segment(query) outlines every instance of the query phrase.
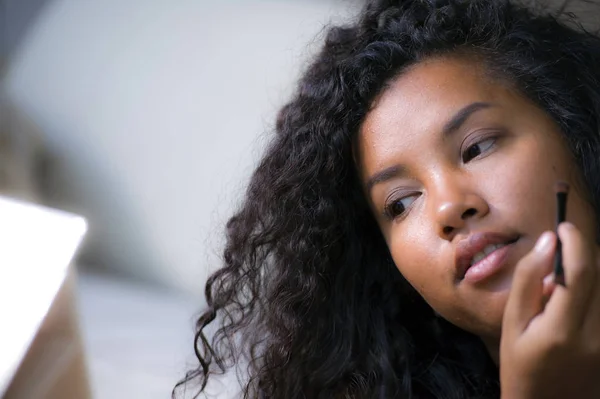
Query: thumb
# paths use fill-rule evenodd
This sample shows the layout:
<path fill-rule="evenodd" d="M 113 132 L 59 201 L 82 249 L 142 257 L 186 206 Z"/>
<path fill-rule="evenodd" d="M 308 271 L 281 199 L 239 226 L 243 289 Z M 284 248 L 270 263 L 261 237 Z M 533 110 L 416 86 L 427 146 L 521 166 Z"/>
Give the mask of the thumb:
<path fill-rule="evenodd" d="M 524 257 L 518 263 L 514 273 L 512 286 L 506 306 L 503 321 L 503 334 L 520 335 L 527 327 L 530 321 L 543 310 L 543 299 L 544 291 L 543 280 L 550 270 L 552 266 L 552 258 L 556 241 L 556 237 L 553 232 L 547 231 L 542 234 L 538 239 L 534 248 Z"/>

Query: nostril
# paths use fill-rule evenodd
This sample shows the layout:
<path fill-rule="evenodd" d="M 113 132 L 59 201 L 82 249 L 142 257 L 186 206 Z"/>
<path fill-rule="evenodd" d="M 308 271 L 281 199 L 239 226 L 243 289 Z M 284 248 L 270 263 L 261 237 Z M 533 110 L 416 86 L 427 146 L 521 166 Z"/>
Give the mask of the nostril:
<path fill-rule="evenodd" d="M 445 235 L 449 235 L 453 232 L 454 228 L 449 226 L 447 226 L 443 228 L 443 234 Z"/>
<path fill-rule="evenodd" d="M 477 212 L 478 211 L 474 208 L 469 208 L 462 214 L 462 218 L 463 220 L 469 217 L 470 217 L 474 216 Z"/>

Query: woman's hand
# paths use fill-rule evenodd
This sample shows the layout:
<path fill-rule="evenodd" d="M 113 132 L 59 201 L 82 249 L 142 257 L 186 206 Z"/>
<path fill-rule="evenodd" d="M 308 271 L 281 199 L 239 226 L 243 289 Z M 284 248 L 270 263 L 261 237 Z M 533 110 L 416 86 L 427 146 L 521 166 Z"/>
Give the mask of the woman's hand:
<path fill-rule="evenodd" d="M 561 398 L 594 399 L 600 398 L 600 272 L 596 258 L 596 247 L 571 223 L 562 223 L 557 230 L 562 243 L 566 287 L 556 285 L 546 304 L 544 298 L 544 276 L 551 269 L 555 250 L 556 236 L 551 232 L 546 232 L 539 239 L 534 249 L 520 261 L 516 268 L 512 287 L 504 314 L 500 352 L 500 379 L 503 399 Z"/>

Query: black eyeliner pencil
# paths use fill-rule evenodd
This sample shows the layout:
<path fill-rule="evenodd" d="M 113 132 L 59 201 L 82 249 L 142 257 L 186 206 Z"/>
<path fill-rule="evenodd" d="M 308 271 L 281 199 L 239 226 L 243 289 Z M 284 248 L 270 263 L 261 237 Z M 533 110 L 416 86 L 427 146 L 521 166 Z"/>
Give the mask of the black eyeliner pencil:
<path fill-rule="evenodd" d="M 556 228 L 558 229 L 559 224 L 566 220 L 566 208 L 569 185 L 565 182 L 557 182 L 555 185 L 556 196 L 557 200 L 557 211 Z M 565 286 L 565 282 L 562 258 L 562 245 L 560 239 L 557 238 L 556 249 L 554 264 L 554 275 L 555 283 Z"/>

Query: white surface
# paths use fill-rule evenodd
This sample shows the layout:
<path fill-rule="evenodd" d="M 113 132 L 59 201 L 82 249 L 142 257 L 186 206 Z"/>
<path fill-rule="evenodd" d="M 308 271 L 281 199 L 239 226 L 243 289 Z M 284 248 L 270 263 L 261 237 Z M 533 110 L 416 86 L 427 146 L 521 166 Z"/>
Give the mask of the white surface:
<path fill-rule="evenodd" d="M 199 310 L 198 300 L 157 289 L 104 276 L 82 273 L 79 277 L 78 291 L 80 319 L 95 399 L 161 399 L 170 398 L 171 390 L 177 381 L 183 377 L 188 365 L 195 365 L 193 347 L 194 317 Z"/>
<path fill-rule="evenodd" d="M 209 268 L 220 265 L 217 254 L 224 230 L 223 222 L 230 214 L 265 141 L 260 135 L 271 130 L 277 111 L 289 95 L 298 74 L 325 24 L 354 12 L 356 0 L 106 0 L 100 1 L 56 0 L 48 4 L 18 51 L 6 78 L 6 88 L 15 101 L 39 124 L 63 163 L 66 199 L 76 212 L 87 215 L 91 227 L 84 249 L 86 260 L 200 295 Z"/>
<path fill-rule="evenodd" d="M 86 222 L 80 217 L 0 197 L 0 318 L 2 325 L 0 336 L 0 398 L 3 395 L 50 307 L 66 275 L 69 264 L 86 230 Z"/>

